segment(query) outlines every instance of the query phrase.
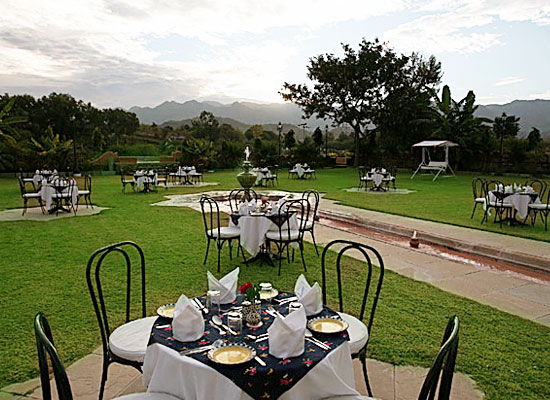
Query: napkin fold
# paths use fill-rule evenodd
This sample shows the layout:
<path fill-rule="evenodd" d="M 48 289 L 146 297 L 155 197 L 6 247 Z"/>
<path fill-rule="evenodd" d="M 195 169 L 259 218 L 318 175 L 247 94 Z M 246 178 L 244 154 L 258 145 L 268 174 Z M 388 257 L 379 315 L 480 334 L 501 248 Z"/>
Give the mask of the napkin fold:
<path fill-rule="evenodd" d="M 248 203 L 248 208 L 249 212 L 255 212 L 257 209 L 257 205 L 255 201 L 252 201 Z"/>
<path fill-rule="evenodd" d="M 240 270 L 238 266 L 237 268 L 232 271 L 219 280 L 215 278 L 213 274 L 207 271 L 207 275 L 208 283 L 209 290 L 220 290 L 220 304 L 225 304 L 232 303 L 236 298 L 237 285 L 239 272 Z"/>
<path fill-rule="evenodd" d="M 298 298 L 298 301 L 302 304 L 307 316 L 310 316 L 318 314 L 322 311 L 323 307 L 322 300 L 322 293 L 321 288 L 316 281 L 312 287 L 307 281 L 307 280 L 302 273 L 298 278 L 295 284 L 294 292 Z"/>
<path fill-rule="evenodd" d="M 243 201 L 245 202 L 241 202 L 239 206 L 239 212 L 238 210 L 239 215 L 244 216 L 248 215 L 249 212 L 248 207 L 248 201 Z"/>
<path fill-rule="evenodd" d="M 185 295 L 181 295 L 176 304 L 174 311 L 174 317 L 172 323 L 172 330 L 174 338 L 182 342 L 188 342 L 197 340 L 203 336 L 204 330 L 204 322 L 202 314 L 191 302 Z"/>
<path fill-rule="evenodd" d="M 305 333 L 307 320 L 304 308 L 303 307 L 292 312 L 286 317 L 277 316 L 272 324 L 268 329 L 269 350 L 269 354 L 277 358 L 282 359 L 299 356 L 304 353 L 304 349 Z"/>
<path fill-rule="evenodd" d="M 504 193 L 509 194 L 509 193 L 513 193 L 513 189 L 511 185 L 506 185 L 504 189 Z"/>

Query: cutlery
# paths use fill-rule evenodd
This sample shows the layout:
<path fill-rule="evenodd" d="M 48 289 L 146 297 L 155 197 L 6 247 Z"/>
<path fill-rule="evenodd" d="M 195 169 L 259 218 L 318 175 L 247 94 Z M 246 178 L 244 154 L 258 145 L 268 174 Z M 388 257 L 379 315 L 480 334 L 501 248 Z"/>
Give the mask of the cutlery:
<path fill-rule="evenodd" d="M 157 329 L 163 329 L 171 327 L 171 324 L 165 324 L 167 325 L 162 325 L 154 327 Z"/>
<path fill-rule="evenodd" d="M 185 355 L 189 355 L 203 352 L 209 350 L 213 349 L 215 347 L 212 345 L 207 345 L 209 346 L 204 346 L 193 349 L 191 349 L 185 350 L 180 352 L 180 355 L 184 356 Z"/>
<path fill-rule="evenodd" d="M 206 314 L 208 314 L 209 311 L 208 310 L 202 303 L 198 298 L 193 298 L 194 303 L 199 307 L 199 310 Z"/>
<path fill-rule="evenodd" d="M 269 339 L 269 335 L 265 335 L 267 336 L 261 336 L 256 339 L 255 342 L 256 343 L 267 340 Z"/>
<path fill-rule="evenodd" d="M 273 316 L 279 316 L 279 317 L 284 319 L 284 316 L 281 314 L 276 310 L 275 310 L 273 306 L 269 305 L 267 308 L 267 311 Z"/>
<path fill-rule="evenodd" d="M 293 296 L 293 297 L 282 299 L 274 299 L 272 300 L 276 302 L 280 305 L 286 304 L 286 303 L 298 300 L 298 298 L 297 296 Z"/>
<path fill-rule="evenodd" d="M 217 329 L 222 336 L 226 335 L 226 332 L 220 327 L 216 325 L 211 321 L 210 321 L 209 325 Z"/>
<path fill-rule="evenodd" d="M 236 336 L 237 334 L 236 332 L 223 323 L 220 317 L 216 315 L 215 314 L 212 318 L 212 321 L 214 324 L 223 328 L 231 334 Z"/>
<path fill-rule="evenodd" d="M 264 334 L 257 335 L 247 334 L 245 337 L 250 340 L 256 340 L 262 337 L 267 336 L 268 336 L 268 333 L 264 333 Z"/>
<path fill-rule="evenodd" d="M 304 338 L 311 343 L 324 350 L 330 350 L 330 347 L 322 343 L 316 341 L 309 337 Z"/>
<path fill-rule="evenodd" d="M 314 337 L 313 336 L 312 332 L 307 329 L 306 329 L 305 333 L 306 339 L 307 339 L 313 343 L 317 344 L 318 346 L 323 348 L 326 350 L 330 350 L 330 346 L 329 346 L 323 342 Z"/>
<path fill-rule="evenodd" d="M 266 367 L 266 363 L 257 356 L 254 357 L 255 361 L 257 361 L 261 366 Z"/>

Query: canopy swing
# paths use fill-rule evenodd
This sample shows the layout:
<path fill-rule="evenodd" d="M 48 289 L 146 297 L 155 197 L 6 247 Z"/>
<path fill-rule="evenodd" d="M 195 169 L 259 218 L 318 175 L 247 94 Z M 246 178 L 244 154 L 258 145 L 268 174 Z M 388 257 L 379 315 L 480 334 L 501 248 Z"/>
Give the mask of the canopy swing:
<path fill-rule="evenodd" d="M 427 171 L 435 174 L 433 181 L 437 179 L 442 172 L 446 172 L 448 169 L 454 177 L 455 174 L 449 163 L 449 147 L 456 147 L 459 145 L 451 141 L 441 140 L 427 140 L 414 144 L 412 148 L 418 147 L 422 149 L 422 160 L 417 169 L 416 169 L 411 177 L 412 180 L 420 170 Z M 445 161 L 431 161 L 429 149 L 431 148 L 435 149 L 438 148 L 444 148 L 445 152 Z"/>

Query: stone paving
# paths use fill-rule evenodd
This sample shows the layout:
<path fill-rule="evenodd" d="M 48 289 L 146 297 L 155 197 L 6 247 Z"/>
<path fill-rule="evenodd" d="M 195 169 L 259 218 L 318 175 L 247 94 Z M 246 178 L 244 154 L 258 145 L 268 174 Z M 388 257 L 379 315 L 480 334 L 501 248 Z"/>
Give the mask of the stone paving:
<path fill-rule="evenodd" d="M 79 217 L 93 215 L 101 213 L 103 210 L 107 210 L 109 208 L 94 206 L 93 208 L 84 206 L 80 206 L 78 209 L 76 214 L 71 211 L 70 213 L 64 212 L 59 213 L 58 215 L 49 213 L 43 214 L 40 207 L 34 207 L 28 208 L 26 213 L 22 216 L 22 209 L 12 209 L 0 211 L 0 221 L 49 221 L 64 218 Z"/>

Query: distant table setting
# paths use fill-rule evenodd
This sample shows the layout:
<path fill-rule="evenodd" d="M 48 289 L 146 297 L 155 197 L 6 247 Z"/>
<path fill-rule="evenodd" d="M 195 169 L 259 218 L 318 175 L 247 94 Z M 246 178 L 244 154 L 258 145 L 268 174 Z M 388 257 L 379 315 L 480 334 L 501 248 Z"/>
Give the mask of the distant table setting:
<path fill-rule="evenodd" d="M 269 169 L 266 167 L 262 168 L 254 168 L 250 171 L 256 175 L 256 179 L 255 186 L 261 186 L 263 182 L 263 180 L 269 176 Z"/>
<path fill-rule="evenodd" d="M 157 185 L 157 174 L 152 170 L 140 170 L 134 172 L 134 180 L 139 190 L 145 192 L 149 192 L 155 189 Z"/>
<path fill-rule="evenodd" d="M 45 179 L 43 179 L 39 192 L 41 199 L 45 204 L 50 214 L 59 211 L 70 212 L 70 209 L 63 207 L 72 205 L 74 207 L 78 202 L 78 188 L 76 182 L 72 179 L 65 179 L 57 178 L 49 182 Z M 54 205 L 52 208 L 52 202 Z"/>
<path fill-rule="evenodd" d="M 58 177 L 58 173 L 56 169 L 52 170 L 54 171 L 48 170 L 36 170 L 34 175 L 33 176 L 32 181 L 35 187 L 38 187 L 45 180 L 46 182 L 50 182 Z"/>
<path fill-rule="evenodd" d="M 373 168 L 367 173 L 372 179 L 373 185 L 370 190 L 377 191 L 386 191 L 389 186 L 389 182 L 393 179 L 391 175 L 385 168 Z M 383 184 L 386 184 L 386 188 L 384 188 Z"/>
<path fill-rule="evenodd" d="M 177 171 L 175 172 L 171 172 L 170 175 L 171 176 L 173 181 L 178 180 L 179 185 L 180 184 L 192 184 L 190 177 L 196 174 L 196 168 L 193 166 L 179 166 Z"/>
<path fill-rule="evenodd" d="M 296 174 L 299 179 L 304 179 L 312 176 L 312 174 L 316 171 L 309 167 L 307 163 L 302 164 L 300 163 L 296 163 L 292 169 L 290 171 L 291 174 Z"/>
<path fill-rule="evenodd" d="M 540 204 L 540 199 L 538 195 L 531 186 L 519 186 L 515 184 L 505 186 L 501 185 L 497 188 L 489 193 L 489 202 L 501 202 L 504 204 L 509 204 L 513 206 L 514 212 L 514 220 L 516 214 L 520 219 L 524 219 L 527 217 L 529 204 Z"/>
<path fill-rule="evenodd" d="M 241 286 L 237 295 L 238 268 L 218 280 L 209 272 L 207 295 L 192 298 L 181 295 L 176 304 L 161 306 L 157 311 L 159 316 L 153 326 L 143 366 L 143 380 L 149 392 L 164 392 L 187 400 L 200 399 L 288 399 L 323 398 L 333 396 L 357 396 L 349 346 L 348 325 L 337 313 L 322 304 L 321 288 L 318 283 L 310 285 L 302 274 L 296 282 L 294 293 L 278 291 L 266 282 L 257 285 L 247 282 Z"/>

